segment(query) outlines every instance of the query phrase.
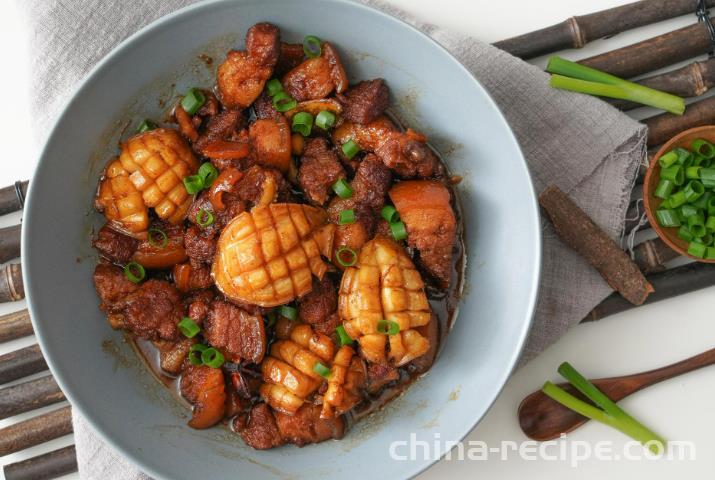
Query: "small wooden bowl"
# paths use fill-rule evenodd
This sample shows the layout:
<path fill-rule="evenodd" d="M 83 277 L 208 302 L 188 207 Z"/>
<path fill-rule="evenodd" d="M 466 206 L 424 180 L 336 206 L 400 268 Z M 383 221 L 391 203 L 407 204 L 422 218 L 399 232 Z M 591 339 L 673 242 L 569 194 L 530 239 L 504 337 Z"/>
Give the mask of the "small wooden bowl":
<path fill-rule="evenodd" d="M 715 125 L 710 125 L 689 129 L 675 136 L 663 145 L 652 159 L 645 176 L 643 194 L 645 209 L 651 226 L 666 244 L 681 255 L 705 263 L 715 263 L 715 259 L 703 259 L 695 257 L 687 253 L 688 243 L 677 236 L 678 228 L 672 227 L 668 228 L 660 226 L 656 218 L 655 213 L 663 200 L 653 195 L 660 180 L 660 172 L 661 168 L 658 161 L 661 156 L 672 149 L 679 147 L 690 149 L 690 145 L 694 139 L 703 139 L 715 144 Z"/>

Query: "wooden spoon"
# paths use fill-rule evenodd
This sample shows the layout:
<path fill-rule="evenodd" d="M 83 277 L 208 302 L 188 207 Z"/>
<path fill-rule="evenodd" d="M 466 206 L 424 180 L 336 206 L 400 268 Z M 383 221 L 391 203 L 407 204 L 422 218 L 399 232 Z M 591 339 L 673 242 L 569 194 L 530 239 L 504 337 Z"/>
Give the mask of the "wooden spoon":
<path fill-rule="evenodd" d="M 562 433 L 570 432 L 589 420 L 589 419 L 563 406 L 540 391 L 536 391 L 525 398 L 521 403 L 518 409 L 518 415 L 520 427 L 529 438 L 540 441 L 544 441 L 559 438 Z M 646 372 L 625 376 L 593 380 L 591 382 L 595 385 L 611 399 L 616 402 L 635 392 L 654 384 L 703 367 L 715 364 L 715 348 L 703 353 L 668 366 Z M 562 384 L 558 386 L 580 399 L 588 401 L 582 394 L 569 384 Z"/>

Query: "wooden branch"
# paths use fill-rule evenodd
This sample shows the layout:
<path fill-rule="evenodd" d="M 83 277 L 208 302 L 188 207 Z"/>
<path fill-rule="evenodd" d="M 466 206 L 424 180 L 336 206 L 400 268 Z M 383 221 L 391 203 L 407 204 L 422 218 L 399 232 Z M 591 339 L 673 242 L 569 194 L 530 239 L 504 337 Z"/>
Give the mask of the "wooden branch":
<path fill-rule="evenodd" d="M 7 465 L 2 469 L 6 480 L 46 480 L 56 478 L 77 471 L 77 463 L 75 446 L 73 445 L 42 455 L 40 455 L 23 461 Z"/>
<path fill-rule="evenodd" d="M 14 185 L 0 189 L 0 215 L 4 215 L 21 209 L 21 205 L 17 197 L 15 187 Z M 23 181 L 21 184 L 21 190 L 24 197 L 26 195 L 28 187 L 28 181 Z"/>
<path fill-rule="evenodd" d="M 715 85 L 715 59 L 709 59 L 705 61 L 692 63 L 684 67 L 637 81 L 639 84 L 686 98 L 702 95 Z M 628 110 L 641 107 L 643 105 L 622 100 L 609 100 L 610 103 L 622 110 Z"/>
<path fill-rule="evenodd" d="M 643 0 L 629 4 L 582 16 L 575 16 L 561 23 L 529 33 L 495 43 L 494 45 L 520 58 L 527 59 L 569 48 L 581 48 L 590 41 L 614 35 L 628 30 L 655 23 L 671 18 L 695 12 L 695 0 Z M 708 0 L 708 6 L 715 4 L 714 0 Z"/>
<path fill-rule="evenodd" d="M 680 256 L 678 253 L 669 247 L 659 238 L 654 238 L 641 243 L 634 248 L 635 261 L 643 273 L 647 275 L 665 270 L 665 264 L 670 261 Z"/>
<path fill-rule="evenodd" d="M 696 262 L 647 276 L 656 291 L 648 297 L 645 304 L 649 304 L 695 291 L 715 285 L 715 264 L 709 264 Z M 624 300 L 619 294 L 614 293 L 603 301 L 586 316 L 583 321 L 598 320 L 614 314 L 629 310 L 635 306 Z"/>
<path fill-rule="evenodd" d="M 23 278 L 20 264 L 11 264 L 0 268 L 0 302 L 4 302 L 17 301 L 23 299 L 25 295 Z"/>
<path fill-rule="evenodd" d="M 22 378 L 47 370 L 48 367 L 40 349 L 39 345 L 33 345 L 28 347 L 8 353 L 4 355 L 0 356 L 0 384 L 4 384 Z"/>
<path fill-rule="evenodd" d="M 10 260 L 20 257 L 21 253 L 21 225 L 17 225 L 0 229 L 0 263 L 4 263 Z"/>
<path fill-rule="evenodd" d="M 0 343 L 31 335 L 33 334 L 33 330 L 28 310 L 27 309 L 0 316 Z"/>
<path fill-rule="evenodd" d="M 0 456 L 4 456 L 51 440 L 68 434 L 73 431 L 71 413 L 71 406 L 66 406 L 42 415 L 11 425 L 0 430 Z"/>
<path fill-rule="evenodd" d="M 693 103 L 687 106 L 685 113 L 681 116 L 674 115 L 669 113 L 664 113 L 642 120 L 642 122 L 649 127 L 648 142 L 648 147 L 659 145 L 664 143 L 674 136 L 683 131 L 696 127 L 715 123 L 715 97 L 711 97 Z"/>
<path fill-rule="evenodd" d="M 632 303 L 638 305 L 642 304 L 654 289 L 640 271 L 638 267 L 614 241 L 602 230 L 563 192 L 555 186 L 550 186 L 539 196 L 539 202 L 553 223 L 557 233 L 563 241 L 596 268 L 613 289 L 617 291 L 626 299 Z"/>
<path fill-rule="evenodd" d="M 689 26 L 618 49 L 579 61 L 581 64 L 604 71 L 623 78 L 629 78 L 643 74 L 687 60 L 708 52 L 710 48 L 710 38 L 706 26 L 700 22 Z"/>
<path fill-rule="evenodd" d="M 49 375 L 44 377 L 9 387 L 0 389 L 0 419 L 7 418 L 22 413 L 33 410 L 62 401 L 65 397 L 58 385 L 52 376 Z"/>

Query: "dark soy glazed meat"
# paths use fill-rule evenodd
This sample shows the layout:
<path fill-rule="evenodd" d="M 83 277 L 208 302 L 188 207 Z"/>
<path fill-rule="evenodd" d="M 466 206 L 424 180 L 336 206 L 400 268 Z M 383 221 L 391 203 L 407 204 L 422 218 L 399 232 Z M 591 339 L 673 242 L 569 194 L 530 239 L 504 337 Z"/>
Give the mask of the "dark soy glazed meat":
<path fill-rule="evenodd" d="M 421 133 L 401 127 L 386 114 L 390 100 L 389 79 L 358 79 L 350 85 L 340 55 L 340 38 L 320 42 L 320 53 L 307 57 L 303 45 L 283 42 L 278 27 L 264 21 L 246 31 L 245 47 L 230 51 L 216 71 L 216 84 L 196 87 L 205 100 L 195 109 L 178 102 L 167 113 L 168 127 L 124 137 L 117 157 L 108 161 L 96 203 L 107 219 L 91 241 L 100 258 L 92 279 L 111 328 L 122 330 L 157 377 L 191 407 L 190 427 L 200 429 L 226 424 L 250 447 L 263 450 L 293 445 L 298 447 L 344 437 L 351 426 L 398 396 L 433 365 L 450 327 L 462 287 L 463 248 L 461 215 L 446 169 Z M 397 334 L 377 333 L 368 339 L 341 305 L 352 301 L 361 317 L 374 307 L 384 319 L 401 308 L 397 287 L 409 289 L 403 277 L 381 277 L 378 295 L 344 286 L 362 274 L 363 263 L 392 261 L 401 275 L 410 275 L 410 301 L 419 304 L 420 324 L 398 324 Z M 382 208 L 394 204 L 407 231 L 407 239 L 394 239 L 391 226 L 381 216 Z M 282 91 L 295 106 L 287 109 L 274 102 L 277 87 L 271 79 L 279 80 Z M 256 297 L 251 301 L 220 283 L 227 278 Z M 314 122 L 308 132 L 295 131 L 297 114 Z M 191 192 L 183 182 L 202 175 L 203 187 Z M 131 261 L 145 268 L 142 276 L 124 274 Z M 361 151 L 350 157 L 343 148 L 347 141 L 355 142 Z M 349 193 L 335 194 L 338 179 L 349 185 Z M 374 315 L 359 320 L 375 323 Z M 356 337 L 346 337 L 348 327 Z"/>

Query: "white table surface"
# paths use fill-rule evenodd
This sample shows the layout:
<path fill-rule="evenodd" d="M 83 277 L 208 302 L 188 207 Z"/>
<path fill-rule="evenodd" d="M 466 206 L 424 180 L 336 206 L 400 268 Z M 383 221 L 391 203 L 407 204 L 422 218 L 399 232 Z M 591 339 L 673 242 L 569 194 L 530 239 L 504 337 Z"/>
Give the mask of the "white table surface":
<path fill-rule="evenodd" d="M 548 379 L 558 379 L 555 369 L 564 360 L 570 361 L 585 374 L 592 377 L 626 374 L 656 367 L 691 356 L 715 345 L 715 319 L 713 315 L 714 287 L 577 327 L 534 361 L 515 373 L 488 414 L 466 440 L 480 440 L 495 448 L 503 441 L 526 441 L 518 426 L 515 413 L 520 400 Z M 621 402 L 635 416 L 667 438 L 695 442 L 696 460 L 585 460 L 574 468 L 569 460 L 523 460 L 513 451 L 503 460 L 492 454 L 488 460 L 442 461 L 419 477 L 424 479 L 461 478 L 527 478 L 571 479 L 576 475 L 581 479 L 647 477 L 653 480 L 677 477 L 691 479 L 712 478 L 715 467 L 715 437 L 711 433 L 715 420 L 715 369 L 704 369 L 652 387 Z M 624 0 L 507 0 L 389 0 L 426 20 L 470 34 L 482 40 L 491 42 L 559 22 L 572 15 L 588 13 L 628 2 Z M 31 177 L 40 147 L 30 127 L 30 117 L 27 107 L 27 77 L 23 30 L 13 3 L 3 0 L 3 26 L 0 30 L 0 57 L 6 67 L 0 81 L 3 113 L 0 117 L 0 136 L 3 148 L 0 186 Z M 580 58 L 627 44 L 692 23 L 695 17 L 683 17 L 620 35 L 606 41 L 597 41 L 580 51 L 569 51 L 565 56 Z M 571 434 L 565 442 L 584 441 L 593 447 L 600 441 L 611 441 L 615 452 L 628 440 L 618 432 L 592 422 Z M 0 464 L 7 464 L 71 444 L 71 435 L 22 452 L 0 458 Z M 29 345 L 34 339 L 28 338 L 0 346 L 0 353 Z M 23 308 L 24 302 L 0 306 L 0 314 Z M 16 223 L 20 215 L 0 217 L 0 227 Z M 19 419 L 0 420 L 0 428 Z M 635 114 L 639 117 L 650 113 L 644 110 Z"/>

